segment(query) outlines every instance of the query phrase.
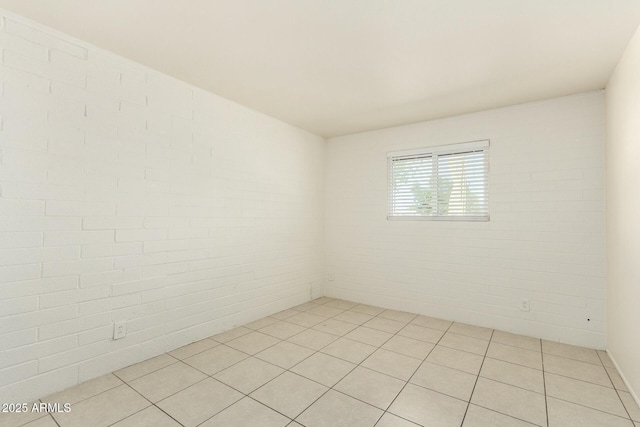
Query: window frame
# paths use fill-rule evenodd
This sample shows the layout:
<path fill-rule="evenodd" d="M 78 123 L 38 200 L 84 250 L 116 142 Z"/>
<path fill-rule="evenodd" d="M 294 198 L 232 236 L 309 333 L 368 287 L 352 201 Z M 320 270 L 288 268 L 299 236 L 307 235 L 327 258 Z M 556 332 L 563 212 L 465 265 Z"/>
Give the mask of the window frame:
<path fill-rule="evenodd" d="M 455 221 L 478 222 L 486 222 L 490 221 L 489 201 L 489 180 L 490 172 L 489 157 L 490 139 L 479 140 L 453 144 L 398 151 L 387 152 L 387 189 L 388 193 L 387 208 L 387 220 L 394 221 Z M 484 178 L 486 195 L 486 215 L 392 215 L 393 198 L 392 175 L 393 170 L 392 167 L 394 159 L 404 157 L 415 156 L 436 157 L 435 163 L 437 164 L 437 157 L 443 155 L 457 154 L 475 151 L 484 151 L 486 157 Z M 437 177 L 437 172 L 433 173 Z"/>

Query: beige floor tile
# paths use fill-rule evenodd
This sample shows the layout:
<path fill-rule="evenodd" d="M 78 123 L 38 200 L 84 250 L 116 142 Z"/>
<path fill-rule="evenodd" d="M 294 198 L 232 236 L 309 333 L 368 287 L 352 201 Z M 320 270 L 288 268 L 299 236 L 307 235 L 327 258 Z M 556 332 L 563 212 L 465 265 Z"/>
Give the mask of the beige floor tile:
<path fill-rule="evenodd" d="M 493 329 L 472 325 L 461 323 L 453 323 L 448 330 L 448 332 L 480 339 L 486 340 L 490 340 L 492 335 Z"/>
<path fill-rule="evenodd" d="M 280 320 L 284 320 L 288 318 L 301 313 L 300 311 L 292 309 L 287 309 L 272 315 L 270 317 Z"/>
<path fill-rule="evenodd" d="M 453 322 L 445 320 L 427 316 L 419 315 L 411 321 L 411 323 L 420 326 L 445 331 L 453 324 Z"/>
<path fill-rule="evenodd" d="M 424 362 L 410 379 L 410 383 L 444 394 L 466 401 L 470 400 L 473 389 L 476 382 L 477 376 L 464 372 L 427 362 Z"/>
<path fill-rule="evenodd" d="M 313 350 L 285 341 L 283 341 L 257 354 L 256 357 L 285 369 L 288 369 L 305 359 L 315 352 Z"/>
<path fill-rule="evenodd" d="M 323 297 L 209 338 L 198 341 L 48 397 L 42 400 L 73 403 L 72 414 L 54 414 L 28 414 L 16 419 L 0 413 L 0 427 L 33 427 L 102 426 L 127 427 L 132 426 L 177 427 L 253 425 L 302 427 L 329 426 L 414 427 L 418 425 L 480 427 L 547 425 L 547 406 L 550 427 L 597 426 L 626 427 L 640 427 L 640 412 L 606 352 L 533 338 L 500 331 L 341 300 Z"/>
<path fill-rule="evenodd" d="M 484 340 L 462 335 L 455 334 L 448 331 L 441 339 L 438 344 L 443 346 L 481 355 L 484 356 L 486 352 L 489 342 Z"/>
<path fill-rule="evenodd" d="M 346 335 L 345 334 L 345 338 L 360 342 L 365 344 L 372 345 L 378 347 L 382 345 L 393 336 L 393 334 L 361 326 L 355 329 Z"/>
<path fill-rule="evenodd" d="M 420 364 L 421 360 L 383 349 L 378 349 L 364 361 L 361 365 L 368 368 L 394 377 L 404 381 L 407 381 L 416 370 Z"/>
<path fill-rule="evenodd" d="M 436 346 L 429 355 L 426 360 L 426 361 L 466 372 L 474 375 L 478 375 L 482 363 L 483 357 L 478 355 L 442 346 Z"/>
<path fill-rule="evenodd" d="M 564 376 L 589 382 L 608 387 L 613 387 L 612 383 L 604 367 L 588 363 L 556 356 L 549 354 L 544 354 L 544 371 Z"/>
<path fill-rule="evenodd" d="M 355 366 L 354 364 L 322 353 L 316 353 L 292 368 L 291 371 L 328 387 L 332 387 L 352 370 Z"/>
<path fill-rule="evenodd" d="M 287 341 L 301 346 L 315 350 L 319 350 L 339 338 L 334 335 L 312 329 L 308 329 L 288 339 Z"/>
<path fill-rule="evenodd" d="M 280 342 L 281 340 L 259 332 L 251 332 L 251 333 L 227 342 L 226 345 L 242 352 L 253 355 Z"/>
<path fill-rule="evenodd" d="M 28 423 L 46 416 L 46 414 L 39 412 L 32 412 L 31 409 L 34 404 L 39 404 L 41 401 L 34 401 L 28 403 L 26 412 L 0 412 L 0 427 L 17 427 L 22 426 Z"/>
<path fill-rule="evenodd" d="M 373 316 L 353 311 L 349 310 L 342 313 L 334 317 L 335 320 L 345 321 L 346 322 L 355 324 L 360 325 L 370 320 Z"/>
<path fill-rule="evenodd" d="M 241 326 L 219 334 L 215 335 L 209 338 L 221 343 L 225 343 L 232 340 L 252 332 L 252 330 Z"/>
<path fill-rule="evenodd" d="M 246 394 L 250 393 L 285 371 L 274 365 L 256 358 L 252 357 L 240 362 L 216 374 L 214 378 Z"/>
<path fill-rule="evenodd" d="M 360 363 L 376 350 L 377 347 L 344 338 L 340 338 L 323 348 L 321 352 L 356 364 Z"/>
<path fill-rule="evenodd" d="M 397 333 L 398 335 L 420 340 L 435 344 L 441 339 L 444 334 L 444 332 L 440 330 L 424 327 L 413 324 L 409 324 Z"/>
<path fill-rule="evenodd" d="M 308 303 L 301 304 L 297 306 L 292 307 L 293 309 L 304 312 L 316 307 L 320 306 L 322 304 L 318 304 L 311 302 L 306 302 Z"/>
<path fill-rule="evenodd" d="M 357 367 L 338 383 L 333 388 L 364 402 L 384 410 L 388 407 L 404 386 L 405 382 L 381 373 L 361 367 Z"/>
<path fill-rule="evenodd" d="M 544 380 L 542 371 L 511 363 L 489 358 L 486 358 L 481 369 L 480 376 L 485 378 L 544 394 Z"/>
<path fill-rule="evenodd" d="M 546 407 L 544 395 L 505 384 L 480 377 L 476 384 L 471 401 L 474 404 L 541 426 L 546 425 Z"/>
<path fill-rule="evenodd" d="M 601 366 L 602 364 L 596 350 L 562 343 L 543 340 L 542 343 L 542 347 L 543 353 L 567 358 L 590 363 Z"/>
<path fill-rule="evenodd" d="M 620 390 L 619 394 L 621 401 L 622 399 L 623 404 L 631 418 L 633 420 L 640 423 L 640 409 L 630 393 L 621 391 Z"/>
<path fill-rule="evenodd" d="M 633 427 L 633 423 L 629 419 L 619 417 L 569 402 L 549 397 L 547 401 L 549 416 L 549 427 L 599 427 L 603 426 L 612 427 Z"/>
<path fill-rule="evenodd" d="M 348 333 L 357 327 L 357 325 L 351 323 L 333 319 L 328 319 L 314 326 L 313 329 L 323 332 L 338 336 L 342 336 Z"/>
<path fill-rule="evenodd" d="M 302 326 L 292 323 L 284 321 L 280 321 L 270 325 L 263 328 L 259 330 L 259 332 L 284 340 L 305 330 L 306 328 Z"/>
<path fill-rule="evenodd" d="M 280 412 L 291 418 L 295 418 L 323 394 L 329 389 L 318 383 L 291 372 L 286 372 L 281 375 L 252 393 L 251 397 Z"/>
<path fill-rule="evenodd" d="M 491 341 L 524 349 L 541 352 L 541 340 L 539 339 L 521 335 L 495 330 Z"/>
<path fill-rule="evenodd" d="M 396 399 L 389 409 L 391 413 L 421 425 L 432 427 L 456 427 L 461 425 L 467 406 L 466 402 L 414 385 L 408 384 Z"/>
<path fill-rule="evenodd" d="M 376 427 L 419 427 L 418 424 L 409 421 L 392 414 L 388 412 L 386 412 L 375 426 Z"/>
<path fill-rule="evenodd" d="M 157 356 L 119 370 L 113 373 L 123 381 L 127 382 L 165 367 L 179 361 L 177 359 L 167 354 L 164 354 Z"/>
<path fill-rule="evenodd" d="M 634 427 L 630 420 L 612 415 L 607 413 L 554 398 L 548 396 L 547 400 L 549 423 L 549 427 Z"/>
<path fill-rule="evenodd" d="M 603 365 L 608 368 L 616 368 L 606 351 L 601 350 L 597 350 L 597 353 Z"/>
<path fill-rule="evenodd" d="M 242 394 L 222 383 L 212 378 L 208 378 L 178 393 L 173 395 L 157 404 L 160 408 L 186 427 L 195 427 L 222 410 L 242 398 Z"/>
<path fill-rule="evenodd" d="M 292 323 L 308 328 L 316 325 L 327 319 L 324 317 L 304 312 L 293 316 L 286 319 L 286 321 Z"/>
<path fill-rule="evenodd" d="M 542 370 L 542 354 L 539 352 L 524 349 L 494 342 L 491 342 L 487 352 L 487 357 L 521 365 L 532 368 Z"/>
<path fill-rule="evenodd" d="M 80 402 L 72 406 L 71 412 L 65 413 L 56 413 L 52 415 L 61 427 L 105 427 L 115 423 L 151 405 L 150 403 L 127 385 L 122 385 Z"/>
<path fill-rule="evenodd" d="M 615 367 L 605 367 L 606 370 L 611 380 L 614 387 L 618 390 L 624 391 L 628 391 L 628 389 L 622 378 Z"/>
<path fill-rule="evenodd" d="M 40 418 L 23 425 L 22 427 L 58 427 L 58 424 L 56 423 L 51 415 L 47 415 L 45 416 Z"/>
<path fill-rule="evenodd" d="M 610 388 L 549 373 L 545 373 L 546 395 L 568 401 L 623 417 L 628 416 L 615 390 Z"/>
<path fill-rule="evenodd" d="M 41 399 L 43 402 L 60 403 L 69 403 L 74 404 L 85 399 L 92 397 L 98 394 L 116 387 L 123 384 L 123 382 L 113 374 L 108 374 L 80 384 L 71 388 L 58 393 L 53 394 L 45 398 Z"/>
<path fill-rule="evenodd" d="M 406 325 L 406 323 L 379 317 L 375 317 L 362 325 L 366 327 L 394 334 L 396 333 Z"/>
<path fill-rule="evenodd" d="M 235 403 L 201 425 L 201 427 L 245 427 L 250 426 L 273 427 L 284 427 L 289 424 L 290 419 L 259 403 L 249 397 L 246 397 Z"/>
<path fill-rule="evenodd" d="M 415 314 L 402 311 L 394 310 L 386 310 L 381 313 L 378 316 L 382 318 L 389 319 L 405 323 L 407 323 L 411 321 L 418 316 Z"/>
<path fill-rule="evenodd" d="M 296 419 L 302 424 L 309 427 L 373 427 L 383 413 L 381 410 L 336 391 L 330 390 L 313 404 Z"/>
<path fill-rule="evenodd" d="M 311 301 L 312 303 L 319 304 L 325 304 L 329 302 L 331 302 L 335 300 L 334 298 L 326 297 L 320 297 Z"/>
<path fill-rule="evenodd" d="M 131 416 L 116 423 L 111 427 L 182 427 L 179 423 L 156 407 L 155 406 L 151 406 L 141 411 L 136 413 Z"/>
<path fill-rule="evenodd" d="M 248 357 L 246 354 L 226 346 L 227 345 L 220 345 L 208 350 L 197 354 L 184 360 L 184 362 L 197 369 L 209 375 L 212 375 Z"/>
<path fill-rule="evenodd" d="M 376 316 L 384 311 L 385 311 L 385 309 L 378 307 L 373 306 L 364 304 L 358 304 L 351 308 L 350 311 L 352 311 L 372 316 Z"/>
<path fill-rule="evenodd" d="M 406 337 L 395 335 L 381 347 L 382 348 L 412 357 L 420 359 L 426 358 L 430 351 L 434 348 L 434 344 Z"/>
<path fill-rule="evenodd" d="M 129 385 L 153 403 L 157 402 L 206 378 L 205 374 L 182 362 L 179 362 L 129 382 Z"/>
<path fill-rule="evenodd" d="M 474 405 L 470 405 L 465 416 L 463 427 L 534 427 L 535 425 L 485 408 Z"/>
<path fill-rule="evenodd" d="M 22 427 L 58 427 L 58 425 L 55 421 L 51 415 L 47 415 L 43 417 L 26 424 Z"/>
<path fill-rule="evenodd" d="M 327 303 L 325 304 L 328 306 L 337 308 L 345 310 L 348 310 L 357 306 L 358 306 L 358 304 L 354 302 L 344 300 L 334 299 L 334 300 Z"/>
<path fill-rule="evenodd" d="M 306 312 L 308 313 L 327 318 L 333 317 L 341 313 L 346 310 L 333 307 L 326 305 L 322 305 L 309 310 Z"/>
<path fill-rule="evenodd" d="M 246 324 L 242 326 L 253 330 L 258 330 L 268 326 L 275 323 L 279 321 L 280 320 L 275 318 L 269 317 L 266 317 L 262 318 Z"/>
<path fill-rule="evenodd" d="M 169 355 L 178 359 L 183 360 L 194 355 L 219 345 L 219 343 L 210 339 L 206 338 L 207 339 L 200 340 L 179 348 L 170 352 L 169 351 Z"/>

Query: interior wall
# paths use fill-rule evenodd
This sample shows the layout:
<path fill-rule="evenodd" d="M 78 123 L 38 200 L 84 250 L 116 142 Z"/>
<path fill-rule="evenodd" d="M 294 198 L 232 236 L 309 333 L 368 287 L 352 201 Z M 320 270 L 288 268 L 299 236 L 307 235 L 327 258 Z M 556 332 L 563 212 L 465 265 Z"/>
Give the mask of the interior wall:
<path fill-rule="evenodd" d="M 640 180 L 640 31 L 638 31 L 628 46 L 606 88 L 607 122 L 606 165 L 606 206 L 607 226 L 606 230 L 607 274 L 607 350 L 618 366 L 636 400 L 640 403 L 640 342 L 638 329 L 640 325 L 640 265 L 640 200 L 638 186 Z"/>
<path fill-rule="evenodd" d="M 0 402 L 19 402 L 42 396 L 238 325 L 309 300 L 322 292 L 323 174 L 324 139 L 306 132 L 6 12 L 0 11 L 1 87 L 0 114 Z M 111 340 L 114 321 L 126 321 L 127 336 L 119 341 Z"/>
<path fill-rule="evenodd" d="M 337 138 L 328 139 L 326 161 L 325 239 L 327 263 L 326 295 L 554 340 L 597 348 L 605 348 L 604 215 L 604 94 L 600 91 Z M 471 141 L 490 139 L 490 222 L 412 221 L 387 221 L 387 152 Z M 519 310 L 522 297 L 530 300 L 530 312 Z"/>

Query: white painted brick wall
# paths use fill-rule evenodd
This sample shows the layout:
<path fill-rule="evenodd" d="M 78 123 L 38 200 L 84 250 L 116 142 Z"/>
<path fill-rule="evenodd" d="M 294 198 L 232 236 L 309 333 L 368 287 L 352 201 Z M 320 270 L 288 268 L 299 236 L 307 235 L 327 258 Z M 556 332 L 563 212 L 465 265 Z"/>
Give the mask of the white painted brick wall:
<path fill-rule="evenodd" d="M 604 217 L 604 97 L 601 91 L 456 117 L 330 139 L 326 153 L 325 245 L 328 273 L 335 274 L 335 280 L 326 282 L 325 295 L 492 327 L 519 333 L 593 347 L 605 348 Z M 387 221 L 387 152 L 470 141 L 490 138 L 490 222 Z M 531 312 L 519 311 L 520 298 L 531 299 Z"/>
<path fill-rule="evenodd" d="M 323 139 L 9 13 L 0 12 L 0 240 L 0 401 L 22 401 L 39 397 L 302 302 L 321 293 L 324 150 Z M 128 320 L 128 336 L 123 340 L 111 341 L 112 321 Z"/>

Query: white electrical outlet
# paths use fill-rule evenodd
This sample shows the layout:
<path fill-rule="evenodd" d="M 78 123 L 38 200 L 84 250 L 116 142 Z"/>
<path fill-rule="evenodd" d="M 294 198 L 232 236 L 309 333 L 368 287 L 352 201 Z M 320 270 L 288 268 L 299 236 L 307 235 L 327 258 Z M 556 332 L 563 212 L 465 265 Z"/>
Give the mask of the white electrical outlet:
<path fill-rule="evenodd" d="M 526 298 L 523 298 L 521 299 L 520 310 L 523 311 L 529 312 L 530 310 L 530 300 Z"/>
<path fill-rule="evenodd" d="M 327 276 L 328 281 L 334 281 L 335 279 L 335 273 L 328 273 Z"/>
<path fill-rule="evenodd" d="M 123 322 L 118 322 L 114 323 L 113 334 L 113 339 L 116 340 L 124 338 L 126 335 L 126 322 L 122 321 Z"/>

